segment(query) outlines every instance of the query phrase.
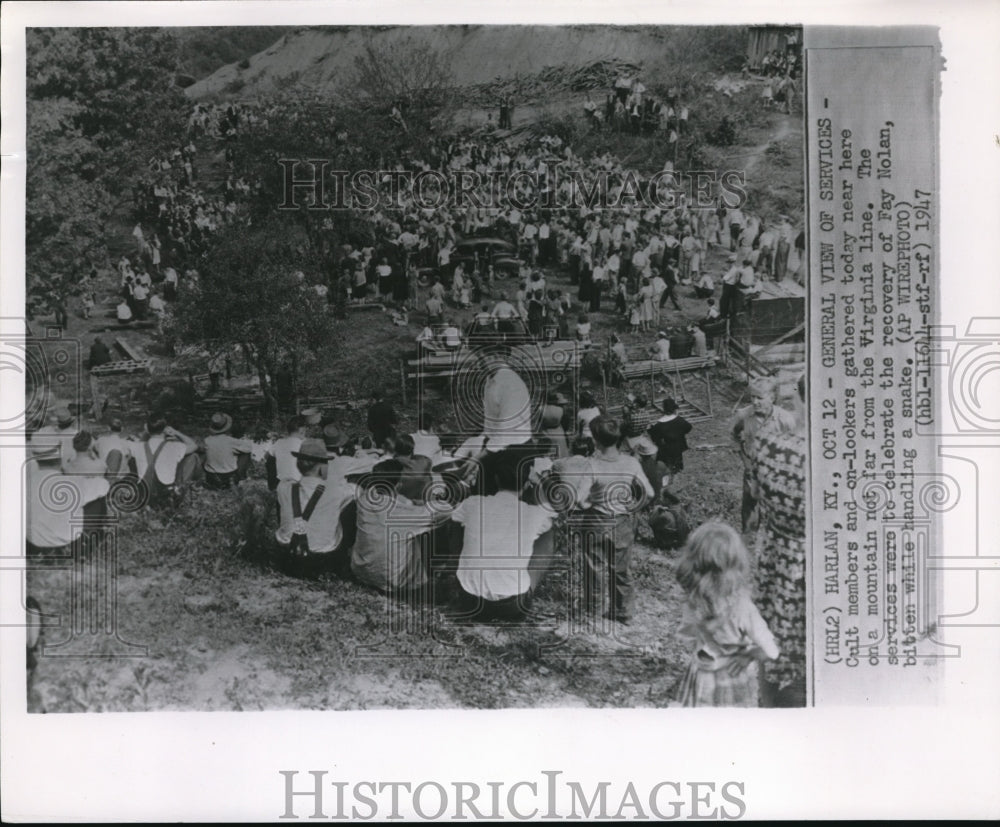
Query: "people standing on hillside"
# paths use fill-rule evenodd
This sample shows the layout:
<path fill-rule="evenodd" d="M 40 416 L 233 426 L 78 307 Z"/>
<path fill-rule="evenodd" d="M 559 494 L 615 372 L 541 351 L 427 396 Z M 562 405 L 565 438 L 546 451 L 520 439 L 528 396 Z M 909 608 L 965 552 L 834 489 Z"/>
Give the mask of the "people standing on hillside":
<path fill-rule="evenodd" d="M 627 624 L 631 618 L 631 550 L 636 531 L 637 514 L 653 496 L 653 490 L 637 459 L 618 450 L 621 434 L 619 422 L 611 417 L 599 416 L 589 422 L 596 448 L 589 462 L 593 481 L 580 509 L 571 516 L 571 528 L 583 553 L 583 608 L 590 614 L 601 613 L 605 619 Z"/>
<path fill-rule="evenodd" d="M 757 496 L 760 521 L 756 545 L 755 589 L 763 617 L 773 633 L 781 652 L 777 660 L 765 665 L 760 678 L 760 705 L 767 707 L 803 707 L 806 701 L 806 590 L 805 585 L 806 477 L 805 378 L 801 377 L 793 398 L 794 410 L 789 422 L 773 418 L 760 429 L 752 446 L 752 482 Z"/>
<path fill-rule="evenodd" d="M 692 429 L 691 423 L 678 414 L 678 404 L 671 398 L 666 398 L 662 404 L 663 414 L 649 430 L 649 435 L 658 449 L 657 460 L 666 467 L 662 482 L 663 488 L 669 488 L 671 482 L 683 468 L 683 455 L 688 448 L 686 436 Z"/>

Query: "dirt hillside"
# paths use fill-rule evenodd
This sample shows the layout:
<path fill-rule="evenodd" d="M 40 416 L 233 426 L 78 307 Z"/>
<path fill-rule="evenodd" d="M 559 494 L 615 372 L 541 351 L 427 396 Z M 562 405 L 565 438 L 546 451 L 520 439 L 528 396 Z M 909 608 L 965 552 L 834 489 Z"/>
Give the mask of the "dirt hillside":
<path fill-rule="evenodd" d="M 617 58 L 640 64 L 656 61 L 684 46 L 686 31 L 651 27 L 577 26 L 398 26 L 379 29 L 355 27 L 291 29 L 273 45 L 244 62 L 227 65 L 185 90 L 195 100 L 228 96 L 247 97 L 270 90 L 279 81 L 297 73 L 298 84 L 331 92 L 344 83 L 368 37 L 389 48 L 407 43 L 428 45 L 447 54 L 455 77 L 463 85 L 486 83 L 499 77 L 532 74 L 550 66 L 578 67 L 597 61 Z"/>

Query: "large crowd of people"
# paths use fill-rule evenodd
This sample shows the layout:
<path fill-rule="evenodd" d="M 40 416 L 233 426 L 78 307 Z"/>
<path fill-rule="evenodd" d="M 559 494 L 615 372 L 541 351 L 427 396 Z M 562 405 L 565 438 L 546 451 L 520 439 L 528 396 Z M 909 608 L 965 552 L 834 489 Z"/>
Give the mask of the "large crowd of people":
<path fill-rule="evenodd" d="M 671 398 L 658 403 L 631 395 L 620 418 L 609 415 L 586 389 L 574 401 L 555 391 L 534 400 L 499 337 L 472 338 L 456 320 L 469 314 L 476 330 L 591 343 L 596 314 L 617 318 L 619 333 L 657 333 L 648 355 L 664 360 L 706 354 L 709 334 L 741 314 L 765 281 L 790 278 L 789 251 L 803 243 L 787 216 L 762 216 L 741 205 L 696 208 L 684 192 L 667 208 L 644 199 L 651 180 L 609 154 L 584 159 L 553 135 L 513 139 L 489 135 L 437 142 L 424 159 L 409 155 L 394 162 L 400 171 L 472 171 L 481 207 L 446 200 L 429 210 L 406 184 L 393 193 L 397 206 L 370 210 L 368 244 L 342 244 L 326 286 L 331 300 L 383 300 L 399 324 L 418 323 L 417 354 L 472 345 L 483 375 L 481 431 L 471 436 L 442 433 L 428 410 L 418 410 L 419 428 L 406 434 L 387 400 L 372 399 L 365 433 L 348 434 L 316 409 L 289 417 L 283 434 L 268 446 L 264 465 L 277 516 L 272 560 L 290 575 L 348 577 L 416 605 L 440 605 L 457 622 L 533 622 L 533 597 L 553 571 L 567 564 L 580 570 L 571 611 L 624 624 L 633 618 L 631 551 L 641 515 L 682 475 L 691 427 Z M 753 406 L 739 415 L 733 436 L 744 464 L 744 531 L 756 514 L 760 525 L 755 567 L 737 532 L 719 523 L 700 527 L 685 548 L 677 576 L 689 598 L 687 634 L 694 640 L 691 664 L 678 699 L 688 705 L 750 703 L 758 661 L 765 661 L 758 697 L 767 705 L 804 704 L 804 444 L 801 413 L 779 413 L 771 386 L 754 389 Z M 117 488 L 131 487 L 150 508 L 173 508 L 192 486 L 236 492 L 254 472 L 254 447 L 230 413 L 215 414 L 202 441 L 182 433 L 153 413 L 140 434 L 130 435 L 119 418 L 99 435 L 62 407 L 29 441 L 27 553 L 40 556 L 85 546 L 100 533 Z M 190 264 L 220 226 L 241 216 L 240 202 L 256 185 L 228 174 L 222 195 L 204 190 L 195 168 L 195 136 L 224 137 L 268 117 L 249 106 L 198 106 L 192 114 L 190 142 L 150 164 L 150 178 L 137 188 L 135 254 L 120 259 L 122 324 L 161 314 L 185 284 L 200 277 Z M 639 130 L 649 108 L 672 129 L 682 129 L 687 112 L 678 100 L 652 101 L 637 78 L 623 77 L 609 96 L 608 111 L 640 112 Z M 671 319 L 682 284 L 708 302 L 704 318 Z M 64 483 L 79 491 L 82 523 L 54 509 L 51 491 Z M 574 202 L 573 186 L 602 183 L 611 207 Z M 718 293 L 705 261 L 710 249 L 723 250 L 730 260 Z M 620 363 L 630 358 L 618 333 L 607 348 Z M 107 347 L 96 341 L 90 362 L 108 361 Z M 518 179 L 516 199 L 501 182 Z M 560 164 L 574 172 L 570 177 L 551 174 Z"/>
<path fill-rule="evenodd" d="M 481 431 L 469 437 L 439 432 L 432 416 L 424 411 L 417 431 L 400 432 L 394 407 L 381 397 L 370 400 L 366 434 L 347 435 L 315 409 L 288 418 L 286 433 L 268 447 L 264 463 L 277 514 L 271 560 L 291 576 L 345 576 L 418 606 L 439 606 L 456 622 L 534 622 L 533 597 L 552 570 L 574 568 L 581 592 L 572 596 L 569 612 L 629 624 L 632 614 L 631 551 L 641 516 L 682 473 L 691 427 L 670 398 L 654 409 L 644 397 L 631 397 L 621 418 L 608 415 L 589 392 L 582 392 L 574 407 L 563 394 L 550 393 L 539 408 L 509 361 L 509 349 L 494 344 L 478 353 L 483 374 Z M 804 387 L 801 383 L 794 412 L 776 408 L 774 382 L 755 384 L 751 406 L 737 416 L 732 433 L 746 467 L 744 518 L 760 520 L 754 583 L 751 579 L 748 553 L 733 528 L 698 529 L 685 549 L 678 576 L 690 596 L 690 634 L 697 643 L 680 698 L 687 705 L 747 703 L 758 658 L 767 661 L 760 679 L 760 701 L 766 705 L 801 705 L 804 701 Z M 133 487 L 129 502 L 170 509 L 194 486 L 236 492 L 252 472 L 253 446 L 225 412 L 213 415 L 207 436 L 199 441 L 170 427 L 162 417 L 151 415 L 141 436 L 127 436 L 121 420 L 111 420 L 109 432 L 96 436 L 65 408 L 31 438 L 27 472 L 29 557 L 84 552 L 105 532 L 116 486 Z M 82 522 L 58 502 L 57 492 L 70 485 L 77 493 Z M 753 591 L 761 602 L 759 614 L 750 599 Z"/>

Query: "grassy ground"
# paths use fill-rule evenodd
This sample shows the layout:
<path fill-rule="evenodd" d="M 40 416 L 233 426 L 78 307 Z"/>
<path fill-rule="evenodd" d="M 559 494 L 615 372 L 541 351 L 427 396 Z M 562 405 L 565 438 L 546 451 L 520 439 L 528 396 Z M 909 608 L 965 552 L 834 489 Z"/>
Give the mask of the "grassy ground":
<path fill-rule="evenodd" d="M 333 577 L 312 584 L 289 578 L 260 563 L 261 515 L 271 514 L 259 467 L 240 493 L 194 491 L 174 514 L 166 516 L 146 512 L 124 515 L 118 527 L 117 630 L 119 639 L 148 648 L 144 656 L 108 657 L 136 653 L 102 634 L 71 635 L 72 573 L 52 568 L 28 573 L 28 589 L 50 615 L 46 638 L 49 648 L 65 639 L 87 645 L 86 657 L 57 657 L 71 647 L 50 648 L 37 669 L 28 707 L 35 711 L 207 710 L 583 706 L 666 706 L 686 662 L 685 644 L 677 637 L 681 596 L 673 575 L 677 553 L 655 549 L 643 520 L 633 556 L 635 608 L 632 624 L 580 628 L 570 622 L 564 576 L 556 574 L 542 587 L 538 608 L 549 617 L 529 627 L 457 626 L 431 608 L 418 615 L 355 583 Z M 338 344 L 310 367 L 310 384 L 337 399 L 359 399 L 376 387 L 384 390 L 400 412 L 404 430 L 416 426 L 412 393 L 405 407 L 398 371 L 398 356 L 412 347 L 423 320 L 415 314 L 409 327 L 395 327 L 387 316 L 373 311 L 353 314 L 337 324 Z M 728 419 L 745 388 L 736 370 L 719 367 L 713 372 L 715 417 L 697 424 L 689 439 L 691 447 L 673 490 L 686 505 L 692 525 L 714 516 L 738 526 L 742 468 L 728 440 Z M 771 141 L 762 131 L 747 148 L 755 177 L 784 188 L 802 204 L 799 119 L 771 115 Z M 140 409 L 160 392 L 168 364 L 152 335 L 137 331 L 126 335 L 157 358 L 154 376 L 102 381 L 101 392 L 112 397 L 113 410 Z M 680 287 L 681 311 L 665 310 L 661 326 L 674 326 L 703 316 L 704 302 Z M 86 354 L 96 320 L 85 322 L 72 312 L 66 337 L 79 339 Z M 596 340 L 602 344 L 621 322 L 609 311 L 591 316 Z M 338 425 L 349 431 L 361 431 L 363 410 L 345 411 Z M 183 425 L 190 434 L 204 435 L 209 415 L 191 415 Z M 719 276 L 729 250 L 712 249 L 706 267 Z M 641 348 L 651 343 L 656 333 L 622 335 L 628 347 Z M 549 271 L 549 283 L 570 290 L 566 276 Z M 467 320 L 473 311 L 455 311 L 456 318 Z M 689 382 L 691 397 L 706 402 Z M 89 404 L 89 389 L 84 383 L 81 394 Z M 141 416 L 127 420 L 137 430 Z"/>
<path fill-rule="evenodd" d="M 169 517 L 147 511 L 124 516 L 118 530 L 117 633 L 126 642 L 149 647 L 146 657 L 106 657 L 123 649 L 108 638 L 85 630 L 77 639 L 102 655 L 82 658 L 42 657 L 29 706 L 36 711 L 210 710 L 574 706 L 666 706 L 685 663 L 685 645 L 678 637 L 680 594 L 672 576 L 677 553 L 653 549 L 644 524 L 634 551 L 635 612 L 631 625 L 601 623 L 588 629 L 570 621 L 566 574 L 555 573 L 542 589 L 537 608 L 548 617 L 534 627 L 457 626 L 432 607 L 417 611 L 390 600 L 365 586 L 333 577 L 312 584 L 289 578 L 262 564 L 253 545 L 246 545 L 250 512 L 269 515 L 267 488 L 257 479 L 239 493 L 196 491 Z M 696 523 L 712 515 L 737 522 L 740 484 L 738 461 L 726 444 L 722 417 L 695 428 L 685 471 L 674 486 Z M 59 643 L 68 639 L 72 608 L 71 571 L 46 569 L 29 573 L 28 589 L 62 625 L 45 631 L 51 655 L 60 655 Z"/>

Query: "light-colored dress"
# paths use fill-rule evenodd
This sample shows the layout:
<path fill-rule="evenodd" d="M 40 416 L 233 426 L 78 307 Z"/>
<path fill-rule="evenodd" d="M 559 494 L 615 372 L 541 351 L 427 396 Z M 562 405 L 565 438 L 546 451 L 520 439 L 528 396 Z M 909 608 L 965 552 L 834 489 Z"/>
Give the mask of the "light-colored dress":
<path fill-rule="evenodd" d="M 653 321 L 656 315 L 653 301 L 653 289 L 651 285 L 645 285 L 640 288 L 638 292 L 638 297 L 641 302 L 640 311 L 640 321 L 645 322 L 649 322 Z"/>

